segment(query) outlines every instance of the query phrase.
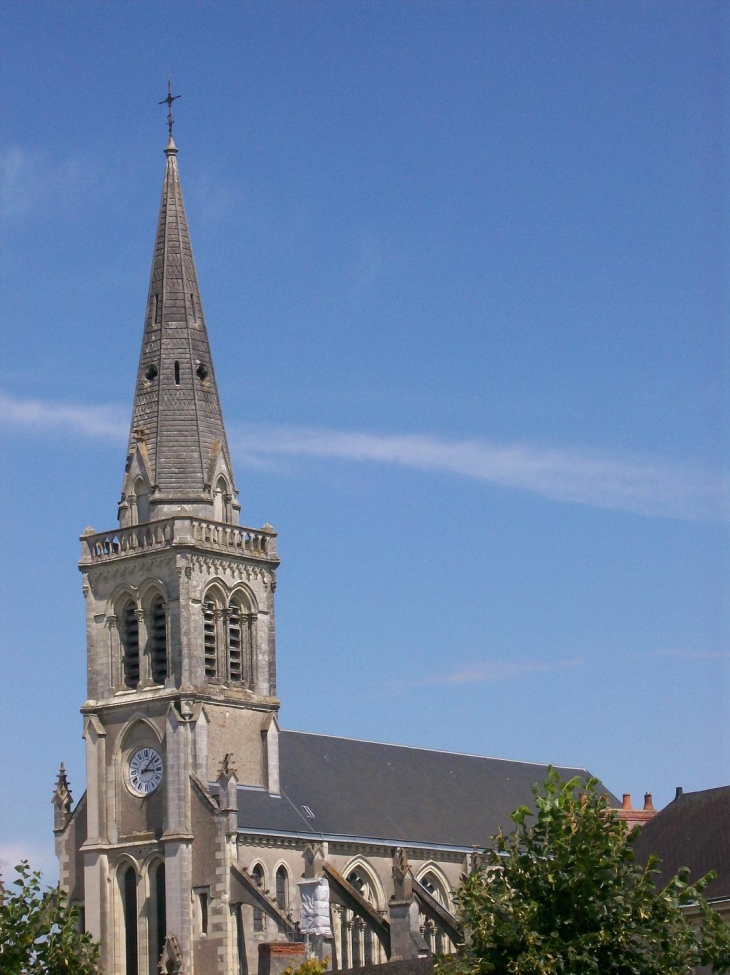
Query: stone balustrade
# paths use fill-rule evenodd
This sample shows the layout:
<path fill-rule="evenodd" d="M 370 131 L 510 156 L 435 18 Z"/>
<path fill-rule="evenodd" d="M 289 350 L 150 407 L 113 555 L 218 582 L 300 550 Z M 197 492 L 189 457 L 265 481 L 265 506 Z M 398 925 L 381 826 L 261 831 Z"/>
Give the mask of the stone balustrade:
<path fill-rule="evenodd" d="M 81 537 L 82 549 L 81 564 L 105 562 L 162 549 L 185 546 L 274 561 L 278 561 L 276 550 L 276 533 L 267 526 L 262 530 L 193 518 L 186 515 L 101 533 L 88 530 Z"/>

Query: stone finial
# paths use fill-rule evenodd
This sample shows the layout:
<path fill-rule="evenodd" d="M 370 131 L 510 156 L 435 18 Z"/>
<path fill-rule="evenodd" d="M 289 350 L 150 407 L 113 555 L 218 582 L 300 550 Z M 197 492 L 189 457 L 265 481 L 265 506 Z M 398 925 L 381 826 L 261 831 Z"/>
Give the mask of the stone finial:
<path fill-rule="evenodd" d="M 221 777 L 229 778 L 237 773 L 237 768 L 232 753 L 226 753 L 221 762 L 219 769 L 219 778 Z"/>
<path fill-rule="evenodd" d="M 397 847 L 394 853 L 392 864 L 392 874 L 394 886 L 394 899 L 397 901 L 406 901 L 410 899 L 412 894 L 412 886 L 407 851 L 401 847 Z"/>
<path fill-rule="evenodd" d="M 183 968 L 183 956 L 177 940 L 174 935 L 166 936 L 164 947 L 160 958 L 159 969 L 161 975 L 185 975 Z"/>

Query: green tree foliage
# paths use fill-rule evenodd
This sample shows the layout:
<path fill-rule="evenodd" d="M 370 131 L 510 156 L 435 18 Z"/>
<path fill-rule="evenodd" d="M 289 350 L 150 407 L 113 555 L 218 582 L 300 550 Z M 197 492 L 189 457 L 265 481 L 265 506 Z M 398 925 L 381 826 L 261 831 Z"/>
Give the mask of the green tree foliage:
<path fill-rule="evenodd" d="M 40 873 L 31 871 L 26 860 L 16 867 L 18 877 L 9 887 L 0 882 L 0 975 L 98 975 L 98 947 L 87 933 L 79 933 L 77 908 L 68 908 L 65 893 L 59 887 L 41 890 Z"/>
<path fill-rule="evenodd" d="M 329 957 L 322 960 L 311 958 L 303 962 L 296 968 L 292 965 L 286 967 L 281 975 L 323 975 L 327 970 L 329 962 Z"/>
<path fill-rule="evenodd" d="M 730 929 L 701 897 L 713 874 L 691 884 L 684 869 L 660 891 L 655 889 L 656 857 L 645 866 L 638 863 L 633 852 L 634 833 L 609 810 L 607 799 L 595 793 L 596 779 L 582 785 L 577 778 L 563 784 L 552 769 L 542 788 L 534 788 L 536 812 L 522 806 L 512 816 L 517 828 L 507 836 L 500 830 L 456 895 L 458 911 L 467 939 L 456 955 L 439 959 L 436 975 L 688 975 L 697 964 L 711 965 L 716 973 L 730 972 Z M 681 908 L 695 904 L 700 926 L 694 926 Z"/>

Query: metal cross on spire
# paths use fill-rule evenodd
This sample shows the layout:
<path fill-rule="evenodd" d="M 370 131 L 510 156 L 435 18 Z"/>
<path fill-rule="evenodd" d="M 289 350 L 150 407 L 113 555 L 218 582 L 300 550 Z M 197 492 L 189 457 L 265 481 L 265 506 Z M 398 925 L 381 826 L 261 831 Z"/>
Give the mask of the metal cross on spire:
<path fill-rule="evenodd" d="M 166 98 L 158 104 L 168 104 L 168 110 L 167 121 L 170 139 L 172 136 L 172 131 L 174 123 L 174 119 L 172 111 L 172 105 L 175 100 L 181 97 L 181 95 L 172 95 L 171 80 L 171 76 L 168 76 L 168 93 Z"/>

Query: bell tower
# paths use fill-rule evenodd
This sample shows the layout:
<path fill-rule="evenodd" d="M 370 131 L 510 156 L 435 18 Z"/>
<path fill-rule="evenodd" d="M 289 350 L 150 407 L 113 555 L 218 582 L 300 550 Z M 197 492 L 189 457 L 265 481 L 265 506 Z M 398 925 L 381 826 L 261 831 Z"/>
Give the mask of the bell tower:
<path fill-rule="evenodd" d="M 199 898 L 211 897 L 210 971 L 231 971 L 232 921 L 210 875 L 235 856 L 235 828 L 205 826 L 222 818 L 218 779 L 233 754 L 238 784 L 279 794 L 274 605 L 277 566 L 276 534 L 269 524 L 257 530 L 239 525 L 239 505 L 181 191 L 175 143 L 170 132 L 127 452 L 117 527 L 100 533 L 89 527 L 82 536 L 81 569 L 86 610 L 88 692 L 82 709 L 87 761 L 87 791 L 74 821 L 60 798 L 55 822 L 62 883 L 84 907 L 86 928 L 103 943 L 103 971 L 109 975 L 156 975 L 162 952 L 177 952 L 192 975 L 197 956 L 194 903 L 208 925 L 209 906 Z"/>

